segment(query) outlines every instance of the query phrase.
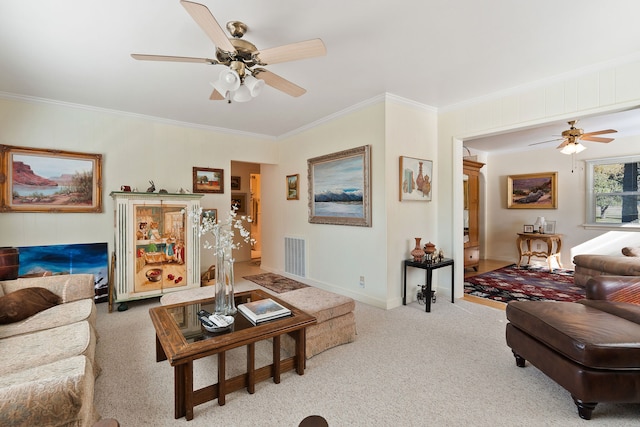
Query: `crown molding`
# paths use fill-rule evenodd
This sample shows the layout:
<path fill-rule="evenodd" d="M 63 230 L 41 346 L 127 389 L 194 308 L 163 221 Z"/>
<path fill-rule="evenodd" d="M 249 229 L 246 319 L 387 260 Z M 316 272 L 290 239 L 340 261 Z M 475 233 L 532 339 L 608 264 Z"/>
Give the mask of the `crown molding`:
<path fill-rule="evenodd" d="M 275 141 L 275 137 L 269 135 L 246 132 L 211 126 L 188 122 L 180 121 L 147 115 L 86 105 L 73 103 L 62 101 L 16 94 L 0 91 L 0 98 L 4 99 L 24 102 L 36 104 L 45 104 L 88 111 L 121 116 L 123 117 L 139 119 L 157 123 L 190 128 L 210 131 L 218 133 Z"/>

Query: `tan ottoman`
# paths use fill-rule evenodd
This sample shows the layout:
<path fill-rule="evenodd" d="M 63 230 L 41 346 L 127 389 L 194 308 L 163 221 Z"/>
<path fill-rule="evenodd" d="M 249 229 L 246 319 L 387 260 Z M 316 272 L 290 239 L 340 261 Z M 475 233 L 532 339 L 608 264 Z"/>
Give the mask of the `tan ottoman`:
<path fill-rule="evenodd" d="M 330 348 L 355 341 L 356 331 L 354 310 L 355 302 L 351 298 L 313 287 L 306 287 L 277 295 L 277 297 L 317 318 L 317 324 L 306 328 L 306 358 L 308 359 Z M 289 351 L 293 351 L 293 339 L 285 335 L 283 346 Z"/>

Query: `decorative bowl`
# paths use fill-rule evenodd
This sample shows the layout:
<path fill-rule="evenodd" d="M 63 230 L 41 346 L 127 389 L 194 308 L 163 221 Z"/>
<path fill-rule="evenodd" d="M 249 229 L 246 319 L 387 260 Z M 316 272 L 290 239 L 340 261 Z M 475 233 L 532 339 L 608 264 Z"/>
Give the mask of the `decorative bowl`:
<path fill-rule="evenodd" d="M 145 274 L 148 280 L 152 282 L 157 282 L 161 280 L 163 270 L 159 268 L 153 268 L 149 270 L 145 273 Z"/>

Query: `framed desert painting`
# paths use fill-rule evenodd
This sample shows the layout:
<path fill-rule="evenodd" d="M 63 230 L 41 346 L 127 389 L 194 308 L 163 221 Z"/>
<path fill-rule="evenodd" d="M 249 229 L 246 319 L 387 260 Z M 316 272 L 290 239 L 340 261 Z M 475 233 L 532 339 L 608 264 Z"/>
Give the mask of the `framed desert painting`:
<path fill-rule="evenodd" d="M 224 169 L 218 169 L 198 167 L 193 167 L 193 193 L 224 193 Z"/>
<path fill-rule="evenodd" d="M 403 156 L 400 156 L 400 162 L 399 166 L 400 176 L 399 180 L 400 186 L 400 201 L 414 200 L 415 201 L 431 201 L 432 197 L 433 165 L 433 161 Z"/>
<path fill-rule="evenodd" d="M 294 175 L 286 175 L 286 182 L 287 200 L 299 200 L 299 173 Z"/>
<path fill-rule="evenodd" d="M 508 176 L 507 181 L 507 207 L 511 209 L 557 209 L 557 172 L 545 172 L 543 173 L 525 174 Z"/>
<path fill-rule="evenodd" d="M 308 161 L 309 203 L 309 223 L 347 225 L 371 227 L 371 195 L 370 176 L 371 146 L 367 145 L 310 159 Z"/>
<path fill-rule="evenodd" d="M 97 213 L 102 212 L 102 155 L 58 150 L 40 149 L 4 145 L 0 145 L 0 212 L 26 212 Z"/>

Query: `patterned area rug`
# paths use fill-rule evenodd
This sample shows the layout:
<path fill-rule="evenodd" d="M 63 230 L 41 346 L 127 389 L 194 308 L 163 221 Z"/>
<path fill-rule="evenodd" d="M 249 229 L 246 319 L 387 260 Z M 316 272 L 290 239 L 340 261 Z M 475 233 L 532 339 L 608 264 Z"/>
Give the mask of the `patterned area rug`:
<path fill-rule="evenodd" d="M 273 291 L 277 293 L 283 293 L 309 286 L 307 285 L 274 273 L 266 273 L 262 274 L 249 276 L 244 276 L 244 278 Z"/>
<path fill-rule="evenodd" d="M 567 301 L 573 302 L 585 297 L 585 292 L 583 288 L 574 285 L 572 270 L 560 269 L 553 269 L 550 273 L 548 268 L 533 266 L 522 266 L 518 268 L 512 265 L 465 279 L 464 288 L 465 294 L 506 303 L 513 300 Z"/>

